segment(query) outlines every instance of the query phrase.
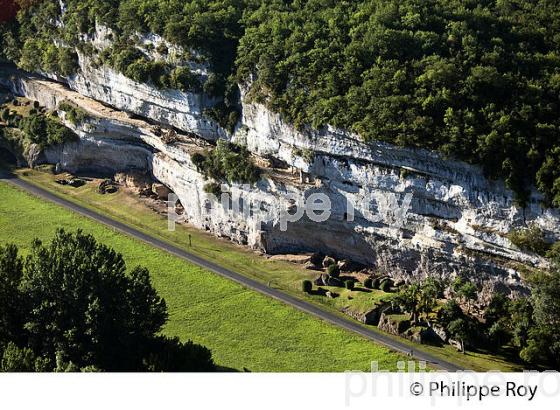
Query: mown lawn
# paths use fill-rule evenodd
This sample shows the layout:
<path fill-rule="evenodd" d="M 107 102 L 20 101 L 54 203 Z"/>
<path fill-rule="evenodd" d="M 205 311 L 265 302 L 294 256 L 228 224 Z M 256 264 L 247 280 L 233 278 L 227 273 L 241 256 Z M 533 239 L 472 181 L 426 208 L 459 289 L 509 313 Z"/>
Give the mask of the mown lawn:
<path fill-rule="evenodd" d="M 325 371 L 368 370 L 373 359 L 379 361 L 381 369 L 396 370 L 396 362 L 404 357 L 367 340 L 335 327 L 218 276 L 116 232 L 111 229 L 52 204 L 44 202 L 4 183 L 0 183 L 0 244 L 11 242 L 16 244 L 25 251 L 34 237 L 47 241 L 58 226 L 70 230 L 82 229 L 123 254 L 129 267 L 140 265 L 146 266 L 152 274 L 154 285 L 167 302 L 171 318 L 164 330 L 166 334 L 179 336 L 182 340 L 191 339 L 212 349 L 216 363 L 226 368 L 255 371 Z"/>

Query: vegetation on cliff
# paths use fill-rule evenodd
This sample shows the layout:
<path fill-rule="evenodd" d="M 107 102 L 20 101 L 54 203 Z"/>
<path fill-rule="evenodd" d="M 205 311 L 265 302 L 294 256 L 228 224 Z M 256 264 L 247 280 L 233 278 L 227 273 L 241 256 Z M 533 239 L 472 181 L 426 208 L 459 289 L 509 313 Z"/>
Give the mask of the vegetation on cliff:
<path fill-rule="evenodd" d="M 0 142 L 7 143 L 11 151 L 19 154 L 25 156 L 32 144 L 36 144 L 39 149 L 54 145 L 77 140 L 77 136 L 72 130 L 65 126 L 59 118 L 53 112 L 48 112 L 35 101 L 32 105 L 30 100 L 19 98 L 5 104 L 0 105 Z"/>
<path fill-rule="evenodd" d="M 499 0 L 376 0 L 346 1 L 314 0 L 313 1 L 267 2 L 253 12 L 246 13 L 243 20 L 246 29 L 238 47 L 237 74 L 240 81 L 256 73 L 252 94 L 298 126 L 309 124 L 315 127 L 329 124 L 356 132 L 367 140 L 380 140 L 407 146 L 436 149 L 450 156 L 481 164 L 490 178 L 503 177 L 522 203 L 526 202 L 530 183 L 536 182 L 549 201 L 560 207 L 560 164 L 557 151 L 560 141 L 560 15 L 556 1 Z"/>
<path fill-rule="evenodd" d="M 355 1 L 315 0 L 308 1 L 204 0 L 67 0 L 65 13 L 60 17 L 57 0 L 46 0 L 19 12 L 17 24 L 4 25 L 2 50 L 5 57 L 27 68 L 52 67 L 61 74 L 71 69 L 72 55 L 63 47 L 79 46 L 82 41 L 81 33 L 92 33 L 97 22 L 113 28 L 117 42 L 127 42 L 136 32 L 154 32 L 187 49 L 198 49 L 213 66 L 216 78 L 204 89 L 225 97 L 224 105 L 209 113 L 231 128 L 237 97 L 235 81 L 251 82 L 251 97 L 266 104 L 299 127 L 331 125 L 356 132 L 366 140 L 381 140 L 401 145 L 434 149 L 451 157 L 481 164 L 490 178 L 503 178 L 516 193 L 520 204 L 526 204 L 531 184 L 536 184 L 546 198 L 546 204 L 560 206 L 560 16 L 556 2 L 551 0 L 365 0 Z M 132 78 L 158 83 L 160 67 L 139 57 L 124 69 Z M 49 44 L 55 36 L 62 39 L 57 51 Z M 61 17 L 64 26 L 56 24 Z"/>
<path fill-rule="evenodd" d="M 253 162 L 249 152 L 246 148 L 232 144 L 219 139 L 216 148 L 200 153 L 193 154 L 191 158 L 194 164 L 205 176 L 219 182 L 238 183 L 246 183 L 253 184 L 257 182 L 260 176 L 260 170 Z M 216 189 L 210 189 L 210 184 L 208 192 L 215 193 Z"/>

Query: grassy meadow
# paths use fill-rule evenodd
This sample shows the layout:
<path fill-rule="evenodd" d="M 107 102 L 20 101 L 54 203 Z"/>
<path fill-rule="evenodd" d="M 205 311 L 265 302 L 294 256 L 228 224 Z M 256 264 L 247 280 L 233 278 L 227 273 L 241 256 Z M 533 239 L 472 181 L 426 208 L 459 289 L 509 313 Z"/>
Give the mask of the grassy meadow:
<path fill-rule="evenodd" d="M 396 362 L 404 357 L 369 341 L 317 319 L 165 253 L 121 234 L 111 229 L 52 204 L 45 202 L 4 183 L 0 183 L 0 244 L 16 243 L 24 253 L 34 237 L 48 241 L 58 226 L 70 230 L 82 229 L 123 254 L 129 268 L 138 265 L 146 266 L 150 270 L 155 287 L 166 300 L 169 308 L 170 319 L 164 330 L 167 335 L 178 336 L 183 340 L 190 339 L 207 346 L 212 350 L 217 364 L 227 369 L 258 371 L 325 371 L 368 370 L 372 360 L 378 360 L 382 369 L 396 369 Z"/>
<path fill-rule="evenodd" d="M 123 190 L 111 195 L 98 195 L 95 183 L 88 183 L 81 187 L 77 188 L 55 184 L 55 179 L 60 177 L 50 173 L 27 169 L 19 169 L 14 172 L 22 179 L 40 186 L 66 199 L 109 216 L 157 238 L 166 241 L 225 267 L 284 291 L 294 296 L 304 299 L 336 314 L 347 317 L 342 311 L 366 312 L 373 305 L 391 296 L 380 291 L 365 292 L 362 286 L 353 291 L 338 288 L 332 289 L 341 295 L 337 299 L 331 299 L 317 295 L 308 295 L 301 292 L 301 280 L 306 279 L 314 279 L 319 273 L 304 269 L 302 265 L 267 258 L 225 239 L 219 239 L 209 234 L 186 225 L 177 225 L 175 231 L 168 231 L 166 217 L 153 211 L 137 196 Z M 479 371 L 497 370 L 506 371 L 516 371 L 520 369 L 520 365 L 501 355 L 482 351 L 463 354 L 450 345 L 442 346 L 419 345 L 397 336 L 388 335 L 416 350 L 422 350 L 438 356 L 472 370 Z M 372 330 L 378 329 L 371 326 L 363 325 Z M 189 246 L 189 235 L 193 246 Z"/>

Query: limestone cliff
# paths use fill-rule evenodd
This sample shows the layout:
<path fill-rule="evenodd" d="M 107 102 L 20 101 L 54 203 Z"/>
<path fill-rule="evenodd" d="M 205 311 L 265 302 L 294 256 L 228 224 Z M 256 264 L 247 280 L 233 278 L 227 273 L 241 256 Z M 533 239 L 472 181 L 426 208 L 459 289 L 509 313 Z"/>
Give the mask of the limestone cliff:
<path fill-rule="evenodd" d="M 489 290 L 502 284 L 513 290 L 520 285 L 519 265 L 546 267 L 546 260 L 517 250 L 505 237 L 511 229 L 535 222 L 553 239 L 560 238 L 560 215 L 557 210 L 542 208 L 539 193 L 534 192 L 528 207 L 523 210 L 514 205 L 512 192 L 501 182 L 487 180 L 479 168 L 457 161 L 447 160 L 432 152 L 407 149 L 380 143 L 366 144 L 357 136 L 336 129 L 296 130 L 262 105 L 243 100 L 242 121 L 232 135 L 202 115 L 204 107 L 214 102 L 205 95 L 160 89 L 137 83 L 106 67 L 95 68 L 87 58 L 80 56 L 81 71 L 60 83 L 17 71 L 3 72 L 0 82 L 14 92 L 55 110 L 62 101 L 68 100 L 88 113 L 88 119 L 78 124 L 66 123 L 81 137 L 79 142 L 48 149 L 45 154 L 47 160 L 71 171 L 90 170 L 113 172 L 134 168 L 147 170 L 176 193 L 184 206 L 188 220 L 196 227 L 270 253 L 306 251 L 319 251 L 376 266 L 395 276 L 451 275 L 463 271 L 477 277 Z M 206 182 L 191 161 L 191 155 L 221 137 L 245 145 L 256 155 L 289 164 L 297 170 L 269 168 L 254 187 L 235 185 L 229 188 L 234 199 L 241 198 L 240 209 L 214 201 L 203 189 Z M 332 216 L 321 224 L 305 218 L 288 225 L 286 232 L 280 229 L 280 213 L 291 205 L 284 198 L 289 192 L 306 197 L 317 192 L 326 193 L 332 202 Z M 385 198 L 393 197 L 399 207 L 407 193 L 413 194 L 405 225 L 398 225 L 386 211 L 383 220 L 372 218 Z M 179 132 L 173 141 L 166 141 L 161 125 L 174 126 Z M 354 220 L 348 220 L 348 201 L 355 209 Z M 268 219 L 261 224 L 259 213 L 267 213 Z M 246 210 L 258 202 L 259 209 Z"/>

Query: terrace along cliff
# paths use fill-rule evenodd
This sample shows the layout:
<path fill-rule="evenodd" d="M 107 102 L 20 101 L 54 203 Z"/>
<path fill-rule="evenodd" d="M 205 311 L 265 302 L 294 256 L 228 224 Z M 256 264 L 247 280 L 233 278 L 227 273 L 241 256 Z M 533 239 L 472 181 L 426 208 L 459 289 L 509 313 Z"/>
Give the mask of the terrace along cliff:
<path fill-rule="evenodd" d="M 136 82 L 105 66 L 98 66 L 80 53 L 78 73 L 63 79 L 43 72 L 41 76 L 4 67 L 0 75 L 0 83 L 14 93 L 35 100 L 50 109 L 58 109 L 66 124 L 80 136 L 79 141 L 47 148 L 36 160 L 58 164 L 63 170 L 113 173 L 133 169 L 147 171 L 173 191 L 183 204 L 189 224 L 270 254 L 315 251 L 367 264 L 398 278 L 423 277 L 427 275 L 450 276 L 460 273 L 469 275 L 482 285 L 484 294 L 490 295 L 497 286 L 515 291 L 524 287 L 520 272 L 527 267 L 547 268 L 544 258 L 518 250 L 505 236 L 513 229 L 536 223 L 552 241 L 560 238 L 560 215 L 558 210 L 543 208 L 539 194 L 534 191 L 527 207 L 523 210 L 514 204 L 512 192 L 501 182 L 487 180 L 479 168 L 454 160 L 447 160 L 432 152 L 402 148 L 382 143 L 364 143 L 358 136 L 337 129 L 297 130 L 265 107 L 245 98 L 250 85 L 241 85 L 242 118 L 232 134 L 204 115 L 204 110 L 216 101 L 205 95 L 158 88 Z M 260 180 L 252 186 L 235 184 L 229 187 L 231 197 L 241 206 L 225 206 L 204 192 L 205 178 L 193 163 L 191 155 L 213 145 L 219 138 L 247 146 L 264 169 Z M 312 193 L 324 193 L 330 198 L 332 213 L 325 222 L 314 222 L 305 216 L 280 230 L 282 212 L 294 205 L 285 199 L 288 193 L 308 198 Z M 87 119 L 76 123 L 69 121 L 58 105 L 66 101 L 87 113 Z M 98 30 L 91 43 L 101 48 L 106 40 L 102 30 Z M 398 223 L 398 211 L 411 199 L 404 224 Z M 156 36 L 148 36 L 142 41 L 157 44 L 164 41 Z M 207 75 L 207 67 L 191 67 L 202 76 Z M 354 219 L 348 217 L 348 203 L 353 204 Z M 262 223 L 262 213 L 269 215 Z"/>

